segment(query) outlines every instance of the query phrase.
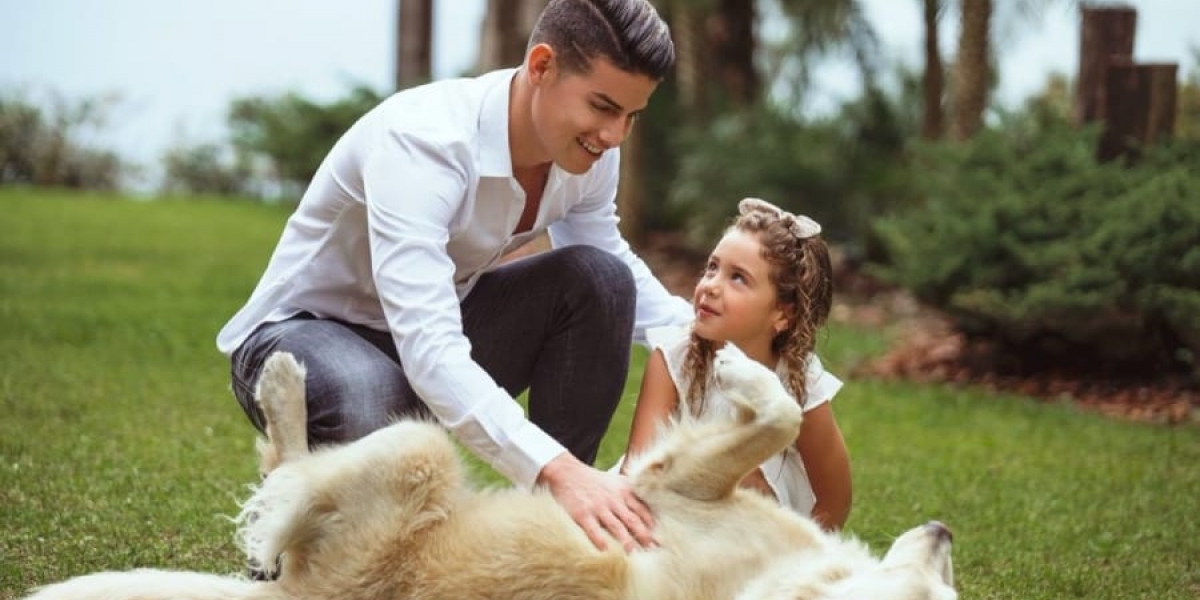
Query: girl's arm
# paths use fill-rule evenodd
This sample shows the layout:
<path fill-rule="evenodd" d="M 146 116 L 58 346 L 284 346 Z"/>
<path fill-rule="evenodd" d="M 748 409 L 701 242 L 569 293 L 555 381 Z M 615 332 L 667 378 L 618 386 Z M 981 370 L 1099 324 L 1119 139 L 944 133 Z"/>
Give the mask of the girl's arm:
<path fill-rule="evenodd" d="M 802 459 L 816 500 L 811 515 L 826 530 L 837 530 L 842 528 L 850 512 L 852 497 L 850 465 L 847 448 L 833 413 L 831 403 L 826 402 L 804 413 L 804 420 L 795 446 Z"/>
<path fill-rule="evenodd" d="M 661 349 L 655 349 L 647 361 L 633 419 L 624 461 L 620 472 L 624 474 L 630 457 L 635 456 L 646 449 L 654 440 L 660 426 L 667 421 L 678 405 L 678 395 Z"/>

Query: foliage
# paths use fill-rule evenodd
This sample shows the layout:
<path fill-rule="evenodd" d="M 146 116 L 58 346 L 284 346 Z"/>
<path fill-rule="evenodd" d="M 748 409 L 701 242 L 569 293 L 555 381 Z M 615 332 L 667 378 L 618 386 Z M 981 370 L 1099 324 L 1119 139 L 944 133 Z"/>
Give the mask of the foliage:
<path fill-rule="evenodd" d="M 1099 368 L 1114 376 L 1197 368 L 1200 339 L 1200 207 L 1200 178 L 1194 168 L 1200 158 L 1200 143 L 1183 143 L 1147 150 L 1135 165 L 1100 164 L 1095 160 L 1096 130 L 1074 130 L 1062 121 L 1034 113 L 1015 116 L 964 145 L 932 145 L 920 149 L 912 166 L 924 205 L 879 223 L 878 230 L 891 260 L 878 271 L 952 317 L 958 328 L 976 339 L 987 339 L 1014 360 L 1008 367 L 1019 370 L 1059 367 Z"/>
<path fill-rule="evenodd" d="M 1200 47 L 1192 47 L 1192 58 L 1193 70 L 1179 83 L 1178 92 L 1178 103 L 1176 129 L 1177 136 L 1183 139 L 1200 140 Z"/>
<path fill-rule="evenodd" d="M 117 188 L 126 167 L 114 152 L 91 147 L 83 142 L 86 135 L 102 128 L 108 113 L 117 99 L 101 97 L 72 101 L 52 92 L 43 104 L 50 105 L 45 109 L 23 92 L 11 91 L 0 94 L 0 184 L 22 184 L 110 190 Z"/>
<path fill-rule="evenodd" d="M 215 144 L 201 144 L 196 146 L 172 148 L 163 155 L 164 175 L 161 191 L 167 194 L 183 193 L 225 195 L 246 195 L 251 193 L 251 169 L 244 159 L 232 163 L 224 157 L 222 147 Z"/>
<path fill-rule="evenodd" d="M 240 153 L 252 158 L 264 158 L 271 164 L 271 169 L 280 180 L 302 188 L 308 184 L 325 156 L 344 132 L 359 118 L 382 100 L 383 96 L 364 85 L 355 86 L 345 97 L 326 103 L 320 103 L 292 92 L 275 97 L 252 97 L 238 99 L 231 103 L 228 119 L 235 149 Z"/>
<path fill-rule="evenodd" d="M 844 105 L 839 115 L 829 119 L 807 122 L 791 115 L 786 108 L 763 104 L 748 110 L 724 114 L 705 127 L 683 128 L 678 137 L 679 168 L 669 191 L 669 200 L 686 218 L 685 227 L 700 248 L 708 245 L 732 217 L 736 200 L 746 196 L 761 196 L 795 212 L 808 214 L 823 224 L 825 235 L 860 250 L 868 246 L 869 220 L 905 199 L 902 173 L 895 168 L 916 121 L 876 89 L 857 101 Z"/>
<path fill-rule="evenodd" d="M 216 331 L 247 297 L 273 244 L 288 213 L 274 206 L 211 200 L 132 202 L 42 190 L 0 189 L 0 322 L 0 531 L 0 599 L 15 598 L 34 585 L 98 570 L 154 567 L 236 573 L 245 569 L 227 520 L 256 478 L 252 429 L 229 392 L 228 363 L 211 345 Z M 1117 422 L 1059 405 L 948 387 L 850 380 L 833 402 L 854 463 L 855 505 L 848 527 L 879 552 L 894 536 L 925 519 L 942 519 L 955 531 L 956 578 L 963 598 L 1194 599 L 1200 558 L 1200 426 L 1165 428 Z M 888 347 L 879 328 L 834 328 L 819 343 L 826 368 L 845 376 L 855 362 Z M 616 418 L 603 442 L 601 466 L 608 466 L 623 449 L 646 354 L 639 346 Z"/>

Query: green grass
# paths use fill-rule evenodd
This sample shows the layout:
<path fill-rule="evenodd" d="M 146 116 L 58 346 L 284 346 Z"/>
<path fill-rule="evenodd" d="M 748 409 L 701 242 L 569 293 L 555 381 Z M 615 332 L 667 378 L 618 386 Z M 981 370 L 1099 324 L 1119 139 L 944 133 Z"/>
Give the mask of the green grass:
<path fill-rule="evenodd" d="M 256 477 L 251 428 L 228 392 L 227 364 L 212 345 L 216 331 L 251 291 L 286 216 L 284 209 L 215 199 L 135 202 L 112 197 L 0 188 L 0 598 L 13 598 L 30 586 L 96 570 L 154 566 L 233 573 L 242 569 L 227 519 Z M 1200 429 L 1192 424 L 1173 428 L 1116 422 L 1066 406 L 949 387 L 852 380 L 834 403 L 854 460 L 855 504 L 848 528 L 881 552 L 893 535 L 928 519 L 941 519 L 954 528 L 956 573 L 963 598 L 1195 598 L 1200 596 Z M 885 333 L 843 327 L 830 330 L 820 351 L 829 368 L 839 374 L 886 347 Z M 600 463 L 609 465 L 622 450 L 644 353 L 638 352 L 622 406 L 602 450 Z"/>

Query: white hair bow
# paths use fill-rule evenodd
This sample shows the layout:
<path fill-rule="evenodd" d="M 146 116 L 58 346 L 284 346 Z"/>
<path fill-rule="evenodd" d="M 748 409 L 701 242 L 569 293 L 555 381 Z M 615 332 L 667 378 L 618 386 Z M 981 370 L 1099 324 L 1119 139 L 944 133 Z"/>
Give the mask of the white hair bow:
<path fill-rule="evenodd" d="M 787 225 L 791 233 L 799 239 L 807 239 L 820 234 L 822 229 L 819 223 L 804 215 L 796 215 L 782 209 L 771 203 L 759 198 L 748 197 L 741 200 L 738 205 L 739 215 L 744 215 L 750 212 L 759 211 L 774 214 Z"/>

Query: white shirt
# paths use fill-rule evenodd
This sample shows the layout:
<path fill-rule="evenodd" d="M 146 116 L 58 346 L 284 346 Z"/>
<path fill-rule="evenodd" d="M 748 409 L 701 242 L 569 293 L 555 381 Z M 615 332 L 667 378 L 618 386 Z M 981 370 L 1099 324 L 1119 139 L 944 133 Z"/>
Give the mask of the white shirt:
<path fill-rule="evenodd" d="M 366 114 L 343 135 L 323 161 L 294 214 L 290 217 L 265 272 L 246 305 L 219 332 L 216 346 L 227 355 L 236 350 L 260 323 L 283 320 L 303 311 L 391 332 L 407 378 L 432 411 L 464 445 L 518 485 L 532 486 L 543 466 L 566 449 L 526 418 L 521 408 L 470 356 L 470 343 L 463 334 L 460 305 L 480 276 L 504 255 L 548 229 L 553 247 L 588 244 L 615 254 L 632 269 L 638 291 L 634 337 L 643 342 L 645 328 L 687 321 L 693 313 L 687 301 L 669 294 L 620 236 L 615 201 L 619 167 L 618 150 L 610 150 L 584 175 L 572 175 L 555 166 L 551 170 L 532 230 L 513 236 L 526 196 L 513 176 L 508 141 L 509 89 L 515 70 L 501 70 L 475 78 L 443 81 L 399 92 Z"/>

